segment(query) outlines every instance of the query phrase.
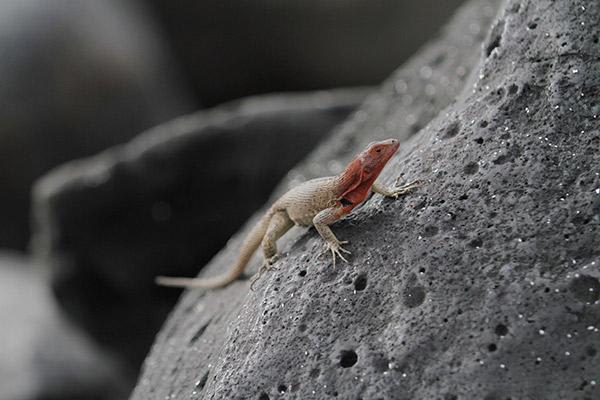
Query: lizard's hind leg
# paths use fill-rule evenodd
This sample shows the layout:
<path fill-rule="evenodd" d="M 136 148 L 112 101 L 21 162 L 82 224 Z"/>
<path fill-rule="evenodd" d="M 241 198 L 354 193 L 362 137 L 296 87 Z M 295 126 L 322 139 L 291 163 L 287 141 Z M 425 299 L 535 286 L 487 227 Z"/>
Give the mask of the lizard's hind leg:
<path fill-rule="evenodd" d="M 293 227 L 294 223 L 289 217 L 286 211 L 278 211 L 273 215 L 261 244 L 263 252 L 264 260 L 262 265 L 256 275 L 251 279 L 251 290 L 255 282 L 259 280 L 263 273 L 267 271 L 272 264 L 277 260 L 277 240 Z"/>

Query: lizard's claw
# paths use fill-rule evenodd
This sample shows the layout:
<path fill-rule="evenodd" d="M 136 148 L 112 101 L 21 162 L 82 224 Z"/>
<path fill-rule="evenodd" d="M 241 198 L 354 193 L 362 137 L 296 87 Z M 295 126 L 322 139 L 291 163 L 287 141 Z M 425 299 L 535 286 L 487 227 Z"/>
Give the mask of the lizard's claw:
<path fill-rule="evenodd" d="M 325 245 L 331 252 L 333 260 L 333 266 L 335 269 L 336 261 L 336 255 L 340 257 L 343 261 L 347 263 L 348 262 L 346 258 L 342 255 L 342 253 L 351 254 L 351 252 L 345 249 L 340 245 L 349 243 L 347 242 L 349 241 L 339 241 L 337 242 L 329 242 Z"/>
<path fill-rule="evenodd" d="M 394 182 L 394 186 L 397 187 L 398 187 L 400 182 L 402 178 L 401 176 L 397 176 Z"/>
<path fill-rule="evenodd" d="M 254 292 L 254 284 L 261 278 L 263 274 L 271 268 L 272 264 L 274 264 L 279 257 L 277 253 L 275 255 L 263 261 L 263 263 L 256 274 L 251 278 L 250 286 L 250 290 Z"/>
<path fill-rule="evenodd" d="M 427 180 L 417 179 L 407 185 L 407 186 L 411 187 L 416 188 L 422 187 L 427 185 Z"/>

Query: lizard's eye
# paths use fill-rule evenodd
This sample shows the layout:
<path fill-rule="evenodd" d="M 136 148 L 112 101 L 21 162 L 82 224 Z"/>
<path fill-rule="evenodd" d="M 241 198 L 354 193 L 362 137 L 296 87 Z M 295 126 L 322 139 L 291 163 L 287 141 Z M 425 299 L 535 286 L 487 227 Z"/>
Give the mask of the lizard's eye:
<path fill-rule="evenodd" d="M 381 148 L 377 148 L 376 151 L 378 153 L 382 152 L 381 151 Z"/>

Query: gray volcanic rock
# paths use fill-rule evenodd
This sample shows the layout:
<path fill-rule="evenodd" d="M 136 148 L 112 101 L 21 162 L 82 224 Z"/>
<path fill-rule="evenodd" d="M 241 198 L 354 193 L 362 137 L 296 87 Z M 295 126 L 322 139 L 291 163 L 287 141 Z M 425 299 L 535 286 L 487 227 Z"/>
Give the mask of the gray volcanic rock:
<path fill-rule="evenodd" d="M 123 2 L 116 1 L 22 0 L 0 1 L 0 105 L 0 234 L 0 247 L 25 248 L 29 239 L 30 191 L 33 181 L 50 169 L 66 161 L 93 154 L 115 144 L 128 140 L 141 131 L 195 109 L 190 93 L 180 80 L 157 28 L 138 0 Z"/>
<path fill-rule="evenodd" d="M 440 25 L 464 0 L 431 0 L 409 1 L 386 0 L 323 1 L 290 0 L 284 1 L 261 0 L 226 2 L 220 0 L 145 0 L 153 6 L 166 34 L 198 96 L 206 106 L 251 94 L 377 84 L 384 79 L 437 31 Z"/>
<path fill-rule="evenodd" d="M 131 371 L 124 370 L 112 359 L 105 354 L 85 335 L 68 322 L 57 306 L 49 288 L 48 283 L 29 260 L 16 254 L 0 253 L 0 337 L 0 398 L 4 400 L 28 400 L 55 399 L 86 400 L 113 400 L 126 398 L 129 388 L 127 384 Z"/>
<path fill-rule="evenodd" d="M 156 286 L 153 279 L 158 275 L 192 275 L 216 253 L 239 227 L 266 199 L 280 178 L 364 99 L 366 89 L 346 89 L 335 91 L 290 95 L 276 95 L 250 98 L 177 119 L 143 134 L 127 144 L 107 151 L 95 157 L 67 164 L 50 173 L 35 184 L 34 199 L 36 228 L 32 246 L 37 256 L 51 271 L 52 286 L 60 304 L 73 319 L 84 327 L 100 342 L 123 356 L 136 368 L 141 364 L 156 333 L 177 298 L 177 292 Z"/>
<path fill-rule="evenodd" d="M 377 195 L 333 228 L 339 238 L 350 241 L 351 261 L 333 268 L 329 256 L 320 255 L 323 243 L 314 230 L 297 231 L 282 242 L 283 257 L 251 292 L 244 280 L 222 290 L 187 292 L 158 337 L 132 399 L 488 399 L 597 399 L 600 381 L 600 175 L 600 126 L 597 115 L 600 110 L 600 46 L 598 42 L 599 2 L 547 1 L 471 2 L 452 20 L 443 38 L 431 44 L 395 75 L 350 120 L 299 169 L 290 174 L 289 182 L 329 171 L 334 172 L 369 140 L 393 136 L 404 139 L 404 146 L 383 173 L 382 180 L 390 184 L 395 176 L 429 179 L 430 185 L 394 202 Z M 206 276 L 222 272 L 235 258 L 241 235 L 202 273 Z M 416 120 L 423 128 L 417 132 L 406 127 Z M 409 75 L 421 84 L 406 83 Z M 481 34 L 490 33 L 481 45 Z M 432 100 L 441 92 L 439 104 Z"/>

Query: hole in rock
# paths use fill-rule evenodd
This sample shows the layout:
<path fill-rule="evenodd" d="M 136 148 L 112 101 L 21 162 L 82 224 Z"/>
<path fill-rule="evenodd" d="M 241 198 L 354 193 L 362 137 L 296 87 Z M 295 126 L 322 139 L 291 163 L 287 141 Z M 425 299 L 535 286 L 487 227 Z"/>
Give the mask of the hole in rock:
<path fill-rule="evenodd" d="M 493 162 L 496 165 L 502 165 L 509 161 L 509 157 L 508 157 L 505 155 L 501 155 L 494 159 Z"/>
<path fill-rule="evenodd" d="M 473 162 L 466 164 L 465 167 L 463 169 L 464 173 L 468 175 L 470 175 L 474 174 L 479 170 L 479 166 L 477 163 Z"/>
<path fill-rule="evenodd" d="M 344 368 L 348 368 L 351 367 L 356 364 L 358 360 L 358 356 L 356 352 L 352 350 L 345 350 L 341 352 L 340 361 L 340 366 Z"/>
<path fill-rule="evenodd" d="M 438 233 L 439 229 L 438 227 L 431 225 L 424 228 L 424 236 L 429 237 L 435 236 Z"/>
<path fill-rule="evenodd" d="M 569 287 L 570 290 L 573 294 L 576 299 L 582 302 L 593 304 L 600 299 L 600 282 L 597 278 L 587 275 L 581 275 L 571 280 Z"/>
<path fill-rule="evenodd" d="M 474 248 L 478 248 L 482 247 L 483 241 L 481 239 L 477 238 L 477 239 L 472 240 L 469 244 L 470 247 Z"/>
<path fill-rule="evenodd" d="M 488 345 L 488 351 L 493 352 L 497 350 L 497 345 L 493 343 Z"/>
<path fill-rule="evenodd" d="M 495 330 L 496 335 L 500 336 L 504 336 L 508 334 L 508 329 L 506 325 L 502 324 L 498 324 L 495 328 L 494 332 Z"/>
<path fill-rule="evenodd" d="M 456 121 L 455 121 L 448 126 L 443 137 L 446 138 L 451 138 L 455 136 L 459 133 L 460 129 L 460 124 Z"/>
<path fill-rule="evenodd" d="M 419 286 L 414 286 L 406 289 L 403 294 L 403 301 L 404 305 L 410 308 L 416 307 L 422 304 L 425 299 L 426 293 L 423 287 Z"/>
<path fill-rule="evenodd" d="M 367 278 L 366 274 L 362 274 L 358 275 L 354 282 L 354 287 L 356 291 L 361 291 L 365 289 L 367 285 Z"/>
<path fill-rule="evenodd" d="M 279 393 L 285 393 L 287 391 L 287 387 L 284 385 L 279 385 L 277 389 Z"/>
<path fill-rule="evenodd" d="M 301 277 L 302 277 L 306 276 L 307 272 L 306 270 L 302 270 L 297 274 Z"/>

